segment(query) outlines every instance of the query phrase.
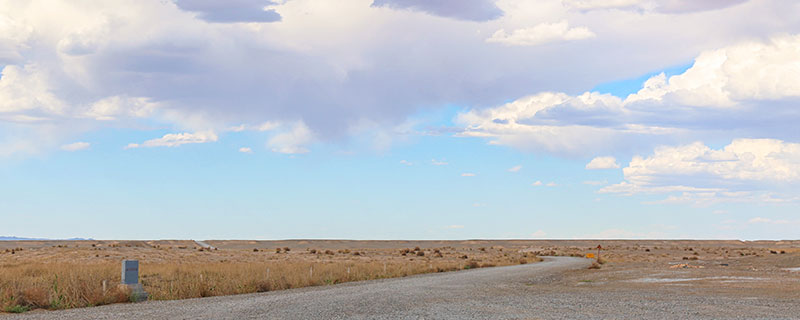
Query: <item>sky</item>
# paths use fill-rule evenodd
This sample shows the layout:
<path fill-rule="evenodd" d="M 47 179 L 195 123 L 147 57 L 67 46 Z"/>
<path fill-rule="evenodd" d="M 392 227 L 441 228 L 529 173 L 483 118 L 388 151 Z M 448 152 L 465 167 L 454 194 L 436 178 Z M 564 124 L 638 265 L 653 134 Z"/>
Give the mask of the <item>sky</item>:
<path fill-rule="evenodd" d="M 228 0 L 0 1 L 0 235 L 51 238 L 140 239 L 287 239 L 310 238 L 371 239 L 599 239 L 798 239 L 800 227 L 800 13 L 799 2 L 776 0 L 538 0 L 340 0 Z"/>

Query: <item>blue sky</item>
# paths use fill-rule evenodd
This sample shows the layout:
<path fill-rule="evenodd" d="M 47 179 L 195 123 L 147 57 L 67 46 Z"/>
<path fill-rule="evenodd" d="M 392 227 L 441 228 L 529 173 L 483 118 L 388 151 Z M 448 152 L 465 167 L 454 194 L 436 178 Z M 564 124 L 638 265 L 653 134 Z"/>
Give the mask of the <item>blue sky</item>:
<path fill-rule="evenodd" d="M 408 239 L 529 238 L 667 238 L 782 239 L 797 238 L 800 179 L 800 133 L 796 127 L 800 97 L 800 23 L 793 18 L 800 5 L 777 1 L 697 5 L 679 1 L 467 1 L 458 6 L 414 1 L 343 1 L 337 8 L 318 1 L 245 1 L 231 3 L 223 15 L 207 2 L 111 1 L 99 5 L 56 2 L 4 3 L 0 9 L 0 83 L 0 235 L 55 238 L 86 237 L 101 239 L 278 239 L 297 238 Z M 774 17 L 774 24 L 741 26 L 752 16 Z M 687 37 L 683 28 L 714 31 Z"/>

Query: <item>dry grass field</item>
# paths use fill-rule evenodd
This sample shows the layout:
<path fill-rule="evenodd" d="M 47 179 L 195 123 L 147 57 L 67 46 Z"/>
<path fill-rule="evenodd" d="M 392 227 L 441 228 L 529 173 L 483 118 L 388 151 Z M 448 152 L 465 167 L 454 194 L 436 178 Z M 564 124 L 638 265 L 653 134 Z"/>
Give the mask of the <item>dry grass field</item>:
<path fill-rule="evenodd" d="M 660 288 L 693 295 L 713 290 L 744 295 L 755 294 L 800 300 L 800 241 L 745 241 L 569 240 L 373 241 L 321 240 L 254 241 L 205 241 L 216 249 L 203 248 L 193 241 L 34 241 L 0 242 L 0 308 L 6 312 L 22 312 L 34 309 L 55 309 L 83 307 L 128 301 L 128 294 L 115 285 L 120 282 L 120 260 L 137 258 L 140 262 L 140 280 L 151 299 L 164 300 L 258 292 L 427 273 L 534 262 L 539 261 L 538 255 L 562 255 L 581 256 L 597 252 L 596 245 L 602 245 L 601 262 L 590 269 L 576 271 L 565 275 L 558 286 L 542 287 L 541 290 L 623 290 L 627 288 Z"/>
<path fill-rule="evenodd" d="M 336 241 L 208 241 L 215 249 L 204 248 L 192 241 L 21 241 L 17 242 L 0 242 L 0 306 L 4 312 L 22 312 L 34 309 L 57 309 L 94 306 L 129 301 L 128 293 L 116 286 L 120 281 L 120 260 L 137 258 L 140 262 L 140 281 L 152 300 L 166 300 L 249 293 L 383 278 L 400 277 L 422 273 L 451 271 L 463 269 L 535 262 L 539 260 L 534 253 L 517 250 L 506 250 L 499 246 L 478 247 L 472 246 L 458 248 L 448 245 L 434 246 L 430 243 L 415 243 L 403 246 L 354 242 L 343 244 Z"/>

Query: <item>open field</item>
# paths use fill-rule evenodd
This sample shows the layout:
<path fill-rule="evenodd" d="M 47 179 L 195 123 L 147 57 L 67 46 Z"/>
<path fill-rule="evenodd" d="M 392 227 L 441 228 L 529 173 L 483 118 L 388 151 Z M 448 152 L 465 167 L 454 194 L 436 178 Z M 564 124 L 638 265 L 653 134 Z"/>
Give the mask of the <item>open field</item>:
<path fill-rule="evenodd" d="M 751 242 L 729 241 L 634 241 L 585 240 L 541 241 L 474 240 L 470 241 L 374 241 L 293 240 L 289 241 L 205 241 L 216 249 L 203 249 L 194 241 L 60 241 L 0 242 L 0 303 L 7 312 L 38 308 L 55 309 L 105 304 L 127 300 L 126 296 L 113 289 L 102 290 L 102 282 L 119 283 L 119 261 L 124 258 L 141 260 L 141 280 L 152 299 L 164 300 L 246 293 L 331 284 L 350 281 L 404 276 L 421 273 L 456 270 L 481 266 L 508 265 L 537 261 L 536 255 L 566 255 L 579 256 L 595 252 L 597 244 L 603 245 L 602 258 L 607 262 L 598 269 L 580 269 L 565 273 L 554 282 L 536 285 L 539 292 L 662 292 L 677 295 L 723 296 L 797 301 L 800 297 L 800 272 L 793 271 L 800 266 L 800 241 L 767 241 Z"/>
<path fill-rule="evenodd" d="M 152 300 L 167 300 L 261 292 L 310 286 L 327 285 L 345 282 L 405 276 L 422 273 L 451 271 L 464 269 L 535 262 L 539 260 L 534 253 L 517 250 L 505 250 L 501 247 L 463 246 L 457 248 L 444 244 L 412 242 L 403 247 L 399 242 L 374 243 L 368 242 L 305 241 L 206 241 L 214 249 L 204 248 L 193 241 L 21 241 L 17 242 L 0 242 L 0 307 L 7 312 L 21 312 L 34 309 L 57 309 L 92 306 L 128 301 L 128 295 L 115 286 L 120 280 L 120 262 L 123 258 L 140 260 L 140 280 Z"/>

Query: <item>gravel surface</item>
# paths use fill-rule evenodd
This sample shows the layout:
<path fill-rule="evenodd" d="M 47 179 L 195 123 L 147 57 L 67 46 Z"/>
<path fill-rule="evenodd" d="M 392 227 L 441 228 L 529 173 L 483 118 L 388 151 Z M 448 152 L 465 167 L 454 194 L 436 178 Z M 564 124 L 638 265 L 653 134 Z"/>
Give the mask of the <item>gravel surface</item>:
<path fill-rule="evenodd" d="M 800 301 L 771 299 L 763 297 L 744 298 L 720 295 L 677 294 L 673 291 L 664 291 L 657 288 L 636 290 L 578 286 L 564 281 L 563 274 L 574 269 L 584 269 L 590 264 L 590 260 L 567 257 L 552 257 L 540 263 L 415 276 L 404 278 L 359 282 L 329 286 L 297 289 L 254 294 L 173 301 L 153 301 L 135 304 L 119 304 L 99 307 L 58 311 L 41 311 L 25 314 L 8 316 L 8 319 L 456 319 L 800 319 Z"/>

